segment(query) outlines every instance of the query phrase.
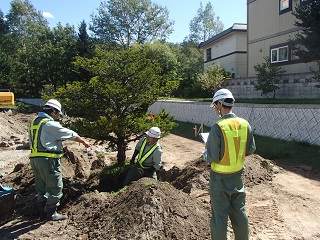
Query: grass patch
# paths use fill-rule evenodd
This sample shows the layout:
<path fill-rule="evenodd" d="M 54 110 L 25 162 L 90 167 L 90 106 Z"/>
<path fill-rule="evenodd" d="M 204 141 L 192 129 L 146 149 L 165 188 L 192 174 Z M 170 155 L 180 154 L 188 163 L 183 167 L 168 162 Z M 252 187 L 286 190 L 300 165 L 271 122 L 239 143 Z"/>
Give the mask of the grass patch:
<path fill-rule="evenodd" d="M 197 131 L 198 131 L 201 125 L 199 124 L 195 124 L 187 122 L 174 121 L 178 124 L 178 126 L 172 129 L 171 132 L 173 134 L 190 139 L 194 140 L 201 141 L 201 140 L 199 136 L 195 136 L 195 126 L 197 127 Z M 203 132 L 209 132 L 210 128 L 211 127 L 203 126 Z"/>
<path fill-rule="evenodd" d="M 312 145 L 306 142 L 288 141 L 261 136 L 255 135 L 255 138 L 257 149 L 255 153 L 261 156 L 266 159 L 272 160 L 276 162 L 293 166 L 308 165 L 312 167 L 315 171 L 320 172 L 320 146 Z M 183 122 L 177 122 L 179 125 L 173 129 L 172 129 L 171 133 L 183 137 L 194 140 L 201 141 L 199 136 L 195 137 L 193 128 L 196 124 L 189 123 Z M 204 132 L 208 132 L 210 128 L 206 126 L 204 128 Z M 198 128 L 201 125 L 197 125 Z"/>
<path fill-rule="evenodd" d="M 261 136 L 255 135 L 255 139 L 257 147 L 257 149 L 255 153 L 267 159 L 273 160 L 280 163 L 283 163 L 294 166 L 304 165 L 308 165 L 318 172 L 320 172 L 320 146 L 312 145 L 306 142 L 288 141 Z"/>

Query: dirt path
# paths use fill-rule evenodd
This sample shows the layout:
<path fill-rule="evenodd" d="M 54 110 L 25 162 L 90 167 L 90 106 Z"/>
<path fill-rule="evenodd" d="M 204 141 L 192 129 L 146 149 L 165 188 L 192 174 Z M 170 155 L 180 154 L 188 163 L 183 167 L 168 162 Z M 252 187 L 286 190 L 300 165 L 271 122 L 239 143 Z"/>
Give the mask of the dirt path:
<path fill-rule="evenodd" d="M 320 188 L 319 175 L 299 168 L 282 167 L 274 165 L 273 181 L 266 181 L 247 187 L 247 210 L 250 226 L 250 240 L 287 240 L 291 239 L 300 240 L 313 240 L 320 239 Z M 68 213 L 72 216 L 69 220 L 62 222 L 48 222 L 41 224 L 33 218 L 16 218 L 0 227 L 0 239 L 105 239 L 102 232 L 94 237 L 88 232 L 92 232 L 91 224 L 98 229 L 102 225 L 115 220 L 112 215 L 118 211 L 124 211 L 121 201 L 128 201 L 129 194 L 126 199 L 110 200 L 110 194 L 94 192 L 74 205 L 69 208 Z M 149 199 L 139 200 L 146 204 L 151 201 L 150 206 L 154 207 L 154 203 L 158 208 L 155 212 L 144 206 L 146 213 L 131 220 L 141 219 L 143 225 L 147 221 L 149 214 L 153 216 L 152 220 L 162 224 L 167 215 L 165 211 L 166 206 L 161 205 L 164 198 L 169 202 L 172 200 L 170 212 L 180 212 L 172 210 L 178 200 L 182 206 L 183 204 L 200 208 L 194 212 L 195 216 L 191 216 L 189 206 L 187 212 L 178 213 L 180 225 L 183 221 L 191 220 L 187 223 L 198 227 L 200 218 L 205 218 L 202 224 L 204 231 L 209 230 L 209 196 L 203 190 L 201 198 L 182 194 L 172 187 L 168 189 L 162 185 L 154 185 L 149 194 L 153 195 Z M 172 134 L 159 141 L 164 151 L 163 162 L 164 167 L 167 171 L 174 166 L 182 169 L 193 161 L 201 156 L 204 146 L 201 142 L 190 140 Z M 28 163 L 27 150 L 21 150 L 15 145 L 7 148 L 0 148 L 0 172 L 10 175 L 16 163 Z M 25 132 L 18 129 L 25 129 L 25 116 L 9 115 L 0 113 L 0 138 L 10 139 L 11 134 L 21 138 L 26 137 Z M 210 239 L 207 231 L 200 237 L 194 229 L 194 235 L 183 235 L 180 231 L 189 231 L 192 226 L 184 227 L 182 224 L 181 229 L 171 229 L 170 231 L 185 237 L 169 235 L 165 237 L 158 234 L 156 238 L 149 232 L 149 235 L 142 236 L 130 235 L 132 238 L 116 237 L 110 239 Z M 99 212 L 105 214 L 91 223 L 91 218 Z M 126 156 L 131 156 L 134 146 L 134 142 Z M 131 225 L 129 229 L 139 230 L 139 225 Z M 112 158 L 116 153 L 108 153 L 106 158 Z M 200 175 L 196 179 L 205 181 L 204 176 Z M 139 187 L 134 185 L 130 191 L 135 194 L 135 188 Z M 233 236 L 229 225 L 229 240 Z M 189 213 L 189 219 L 180 217 Z M 123 215 L 131 216 L 128 211 Z M 112 207 L 120 206 L 121 210 Z M 101 204 L 106 207 L 101 209 Z M 262 157 L 257 156 L 255 160 Z M 92 206 L 91 201 L 95 202 Z"/>

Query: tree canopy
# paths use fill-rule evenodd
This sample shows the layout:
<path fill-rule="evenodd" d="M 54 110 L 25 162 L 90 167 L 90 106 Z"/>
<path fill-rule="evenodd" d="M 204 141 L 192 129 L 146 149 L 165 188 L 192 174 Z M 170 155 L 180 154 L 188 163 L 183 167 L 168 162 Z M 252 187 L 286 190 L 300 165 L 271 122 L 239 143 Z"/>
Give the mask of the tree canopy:
<path fill-rule="evenodd" d="M 297 18 L 294 25 L 303 28 L 299 32 L 291 42 L 292 46 L 295 51 L 295 55 L 299 56 L 300 59 L 306 62 L 316 61 L 320 71 L 320 44 L 319 46 L 320 38 L 320 0 L 305 0 L 298 6 L 294 9 L 296 10 L 291 13 Z"/>
<path fill-rule="evenodd" d="M 278 83 L 282 78 L 282 76 L 285 72 L 285 70 L 283 70 L 278 66 L 273 64 L 272 65 L 269 57 L 265 57 L 265 62 L 260 64 L 255 65 L 254 68 L 257 73 L 257 84 L 255 85 L 255 89 L 258 90 L 262 90 L 261 95 L 266 95 L 267 97 L 272 96 L 270 97 L 274 99 L 276 95 L 276 91 L 280 88 L 274 84 Z"/>
<path fill-rule="evenodd" d="M 118 149 L 118 159 L 119 163 L 123 163 L 125 159 L 125 149 L 128 142 L 136 140 L 150 127 L 154 125 L 158 126 L 164 133 L 168 132 L 174 125 L 172 117 L 163 112 L 154 118 L 154 122 L 150 121 L 147 111 L 149 106 L 153 103 L 161 96 L 166 96 L 178 85 L 175 79 L 176 61 L 169 48 L 167 50 L 165 45 L 159 43 L 157 44 L 148 44 L 145 46 L 136 45 L 127 49 L 107 51 L 97 51 L 96 57 L 92 59 L 78 57 L 75 64 L 92 72 L 96 77 L 92 78 L 88 84 L 76 82 L 58 90 L 56 97 L 62 100 L 63 104 L 66 108 L 68 114 L 81 117 L 78 121 L 73 123 L 74 127 L 79 130 L 85 135 L 101 141 L 107 140 Z M 162 49 L 160 56 L 159 49 Z"/>
<path fill-rule="evenodd" d="M 169 13 L 167 9 L 156 4 L 149 0 L 129 0 L 125 1 L 119 0 L 109 0 L 106 2 L 102 2 L 99 7 L 97 15 L 92 15 L 92 24 L 90 28 L 97 38 L 108 43 L 118 45 L 127 48 L 134 43 L 143 44 L 147 42 L 152 42 L 156 40 L 165 40 L 173 30 L 172 28 L 173 22 L 169 20 Z"/>
<path fill-rule="evenodd" d="M 225 79 L 231 78 L 231 74 L 230 73 L 225 71 L 224 68 L 221 67 L 219 62 L 208 67 L 204 73 L 199 74 L 198 79 L 198 81 L 201 85 L 202 89 L 203 89 L 208 92 L 208 93 L 213 94 L 215 89 L 220 88 Z"/>
<path fill-rule="evenodd" d="M 190 31 L 189 40 L 199 43 L 207 40 L 217 34 L 223 31 L 224 26 L 222 22 L 220 21 L 219 17 L 215 17 L 215 14 L 211 2 L 208 2 L 204 8 L 203 7 L 202 2 L 200 2 L 200 6 L 197 12 L 197 14 L 190 22 L 189 27 Z"/>

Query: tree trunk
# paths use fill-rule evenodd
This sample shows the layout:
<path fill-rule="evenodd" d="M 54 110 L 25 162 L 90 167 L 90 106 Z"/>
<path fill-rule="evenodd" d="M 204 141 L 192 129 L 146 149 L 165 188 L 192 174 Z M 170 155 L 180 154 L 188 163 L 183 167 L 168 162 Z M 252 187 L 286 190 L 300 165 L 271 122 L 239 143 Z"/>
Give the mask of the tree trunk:
<path fill-rule="evenodd" d="M 124 142 L 124 141 L 119 140 L 117 146 L 118 151 L 117 156 L 118 165 L 124 165 L 126 157 L 126 146 Z"/>

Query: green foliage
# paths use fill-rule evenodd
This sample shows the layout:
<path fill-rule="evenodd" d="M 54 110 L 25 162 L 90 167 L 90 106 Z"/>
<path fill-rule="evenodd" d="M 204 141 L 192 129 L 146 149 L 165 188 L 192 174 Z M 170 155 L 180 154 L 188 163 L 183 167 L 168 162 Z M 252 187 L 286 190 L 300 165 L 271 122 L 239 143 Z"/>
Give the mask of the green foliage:
<path fill-rule="evenodd" d="M 155 186 L 155 183 L 153 182 L 147 182 L 149 183 L 145 183 L 144 186 L 145 187 L 151 187 Z"/>
<path fill-rule="evenodd" d="M 203 72 L 203 52 L 198 48 L 198 44 L 194 42 L 190 41 L 185 41 L 180 44 L 172 44 L 170 45 L 177 57 L 179 64 L 179 66 L 177 70 L 177 74 L 180 78 L 180 82 L 179 87 L 172 93 L 176 97 L 182 97 L 186 98 L 206 96 L 207 93 L 201 89 L 201 85 L 197 82 L 197 76 Z"/>
<path fill-rule="evenodd" d="M 41 93 L 41 99 L 44 101 L 42 102 L 47 102 L 49 99 L 54 98 L 55 90 L 53 85 L 51 84 L 47 84 L 43 86 L 43 88 L 40 93 Z"/>
<path fill-rule="evenodd" d="M 92 18 L 92 25 L 90 30 L 102 41 L 111 44 L 119 45 L 125 48 L 127 48 L 134 43 L 143 44 L 157 40 L 165 40 L 169 34 L 173 32 L 172 28 L 173 22 L 168 20 L 169 14 L 167 9 L 156 4 L 149 0 L 129 0 L 125 1 L 119 0 L 109 0 L 106 2 L 101 2 L 101 3 L 98 9 L 98 15 L 94 15 Z"/>
<path fill-rule="evenodd" d="M 99 191 L 117 191 L 122 188 L 123 182 L 128 171 L 130 167 L 130 162 L 126 161 L 123 165 L 115 164 L 108 166 L 105 167 L 101 172 L 99 177 L 100 179 L 99 188 L 98 186 Z M 121 192 L 125 190 L 124 188 Z"/>
<path fill-rule="evenodd" d="M 268 97 L 271 95 L 273 99 L 274 99 L 276 95 L 276 91 L 280 88 L 274 84 L 280 81 L 285 70 L 281 70 L 281 68 L 275 64 L 271 64 L 270 58 L 269 57 L 265 57 L 265 62 L 260 64 L 255 65 L 254 68 L 257 73 L 257 84 L 255 85 L 255 89 L 259 91 L 260 90 L 262 91 L 261 95 L 265 95 Z"/>
<path fill-rule="evenodd" d="M 320 42 L 320 27 L 319 29 L 320 21 L 319 15 L 320 9 L 320 0 L 304 0 L 300 5 L 296 6 L 294 11 L 291 13 L 298 19 L 295 22 L 295 26 L 303 28 L 296 34 L 295 38 L 290 41 L 292 49 L 295 51 L 295 55 L 300 56 L 298 57 L 305 62 L 317 61 L 318 66 L 320 72 L 320 47 L 318 43 Z"/>
<path fill-rule="evenodd" d="M 97 156 L 98 160 L 104 160 L 106 156 L 107 155 L 103 152 L 99 152 L 98 154 L 97 152 Z"/>
<path fill-rule="evenodd" d="M 27 114 L 31 113 L 35 113 L 39 112 L 41 108 L 38 106 L 26 104 L 22 102 L 15 102 L 15 110 L 18 112 Z"/>
<path fill-rule="evenodd" d="M 208 93 L 213 94 L 215 89 L 220 88 L 225 79 L 230 78 L 231 78 L 231 74 L 230 73 L 225 71 L 224 68 L 221 67 L 219 62 L 217 63 L 212 65 L 208 67 L 204 73 L 200 74 L 198 78 L 198 82 L 201 84 L 202 89 L 206 90 Z"/>
<path fill-rule="evenodd" d="M 224 27 L 223 23 L 220 20 L 218 16 L 216 19 L 211 2 L 208 2 L 205 7 L 204 9 L 201 1 L 200 6 L 197 12 L 197 15 L 191 20 L 189 24 L 190 34 L 188 38 L 191 41 L 199 43 L 207 40 L 217 34 L 223 31 Z"/>
<path fill-rule="evenodd" d="M 94 57 L 95 46 L 93 42 L 93 39 L 88 35 L 87 30 L 87 26 L 84 20 L 83 20 L 79 26 L 79 30 L 77 42 L 77 49 L 80 57 L 90 58 L 90 59 Z M 78 74 L 77 78 L 79 81 L 88 83 L 93 76 L 89 71 L 83 68 L 79 67 L 78 70 Z"/>
<path fill-rule="evenodd" d="M 148 129 L 152 126 L 158 126 L 165 135 L 174 125 L 172 122 L 173 118 L 163 111 L 155 116 L 153 122 L 149 119 L 148 107 L 160 97 L 168 95 L 176 85 L 175 82 L 175 60 L 169 49 L 161 51 L 166 48 L 157 44 L 144 46 L 136 45 L 127 49 L 115 51 L 97 51 L 96 55 L 93 59 L 81 58 L 77 58 L 76 65 L 83 67 L 91 71 L 96 77 L 92 78 L 88 84 L 77 82 L 71 84 L 67 84 L 67 88 L 61 88 L 56 92 L 56 97 L 61 100 L 65 109 L 69 115 L 79 117 L 71 126 L 83 135 L 99 140 L 108 141 L 111 147 L 116 147 L 118 150 L 117 160 L 122 164 L 126 158 L 125 151 L 128 142 L 137 140 Z"/>
<path fill-rule="evenodd" d="M 5 35 L 3 36 L 5 45 L 5 51 L 0 50 L 0 56 L 5 62 L 2 66 L 6 75 L 4 79 L 16 96 L 25 97 L 39 97 L 43 85 L 49 84 L 53 85 L 55 90 L 60 86 L 64 86 L 66 82 L 71 81 L 75 78 L 75 72 L 72 66 L 72 61 L 77 54 L 75 33 L 74 28 L 67 24 L 65 28 L 59 23 L 56 28 L 50 29 L 46 20 L 32 5 L 30 1 L 12 0 L 11 5 L 10 12 L 6 15 L 9 32 L 4 31 Z"/>

